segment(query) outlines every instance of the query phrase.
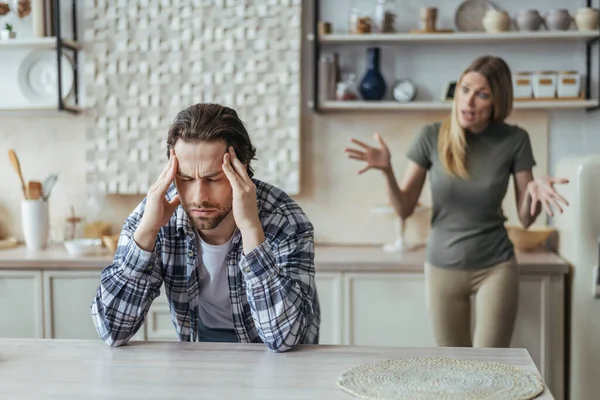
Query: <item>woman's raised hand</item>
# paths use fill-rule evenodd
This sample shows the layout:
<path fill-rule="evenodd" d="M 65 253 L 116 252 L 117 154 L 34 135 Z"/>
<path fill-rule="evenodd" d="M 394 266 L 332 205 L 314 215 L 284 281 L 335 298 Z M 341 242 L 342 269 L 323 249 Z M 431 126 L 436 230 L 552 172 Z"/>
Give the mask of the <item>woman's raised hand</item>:
<path fill-rule="evenodd" d="M 362 149 L 350 148 L 343 149 L 349 158 L 365 162 L 367 164 L 357 172 L 361 174 L 370 169 L 378 169 L 385 172 L 391 170 L 391 156 L 388 148 L 382 139 L 380 135 L 376 133 L 374 136 L 379 145 L 379 147 L 370 146 L 363 142 L 353 138 L 350 141 L 360 147 Z"/>

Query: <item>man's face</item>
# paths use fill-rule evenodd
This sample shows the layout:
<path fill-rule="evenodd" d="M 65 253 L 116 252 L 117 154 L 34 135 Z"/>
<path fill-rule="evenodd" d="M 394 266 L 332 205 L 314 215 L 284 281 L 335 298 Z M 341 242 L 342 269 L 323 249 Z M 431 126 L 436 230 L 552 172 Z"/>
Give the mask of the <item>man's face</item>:
<path fill-rule="evenodd" d="M 174 150 L 179 162 L 179 168 L 177 172 L 175 182 L 183 208 L 194 225 L 199 230 L 214 230 L 232 210 L 232 189 L 230 183 L 222 169 L 223 157 L 227 149 L 226 143 L 222 141 L 208 142 L 204 141 L 194 142 L 186 142 L 180 139 L 175 143 Z"/>

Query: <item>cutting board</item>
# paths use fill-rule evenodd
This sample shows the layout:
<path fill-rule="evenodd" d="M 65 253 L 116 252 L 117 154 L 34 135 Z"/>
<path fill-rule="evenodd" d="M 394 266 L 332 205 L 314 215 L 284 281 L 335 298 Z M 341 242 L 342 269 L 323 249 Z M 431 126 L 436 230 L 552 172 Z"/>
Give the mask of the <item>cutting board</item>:
<path fill-rule="evenodd" d="M 16 238 L 14 237 L 8 237 L 8 238 L 0 240 L 0 250 L 14 248 L 18 246 L 18 242 Z"/>

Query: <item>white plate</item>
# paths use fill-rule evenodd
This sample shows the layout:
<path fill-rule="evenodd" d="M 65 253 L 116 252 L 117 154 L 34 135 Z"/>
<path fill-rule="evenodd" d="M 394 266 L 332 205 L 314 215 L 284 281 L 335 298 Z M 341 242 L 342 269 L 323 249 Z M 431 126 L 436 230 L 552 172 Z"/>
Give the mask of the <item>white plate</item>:
<path fill-rule="evenodd" d="M 58 80 L 56 52 L 52 50 L 43 50 L 41 51 L 34 51 L 24 58 L 19 68 L 18 77 L 19 85 L 25 97 L 32 102 L 40 102 L 44 103 L 57 101 L 58 93 Z M 64 53 L 62 56 L 62 91 L 63 99 L 68 97 L 73 88 L 74 82 L 73 64 L 69 58 Z"/>
<path fill-rule="evenodd" d="M 487 10 L 492 9 L 497 10 L 497 7 L 489 1 L 483 0 L 466 0 L 460 4 L 455 14 L 455 25 L 458 31 L 485 31 L 482 22 L 482 20 Z"/>

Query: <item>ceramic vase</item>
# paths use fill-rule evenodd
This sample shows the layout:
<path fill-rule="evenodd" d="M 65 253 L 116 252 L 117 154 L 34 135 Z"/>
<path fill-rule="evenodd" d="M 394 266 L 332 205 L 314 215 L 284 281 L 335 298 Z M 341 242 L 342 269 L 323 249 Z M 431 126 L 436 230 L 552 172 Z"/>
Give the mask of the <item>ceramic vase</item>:
<path fill-rule="evenodd" d="M 598 9 L 590 8 L 581 8 L 576 12 L 575 17 L 575 23 L 579 31 L 588 30 L 596 30 L 599 28 L 600 18 L 600 13 Z"/>
<path fill-rule="evenodd" d="M 537 10 L 522 10 L 517 14 L 516 22 L 517 26 L 520 31 L 538 31 L 543 21 L 542 17 Z"/>
<path fill-rule="evenodd" d="M 377 47 L 367 48 L 367 70 L 360 83 L 360 88 L 359 88 L 361 95 L 364 100 L 381 100 L 385 95 L 387 87 L 384 79 L 380 71 L 380 49 Z"/>
<path fill-rule="evenodd" d="M 570 27 L 572 22 L 572 18 L 568 10 L 564 9 L 557 9 L 551 11 L 546 15 L 545 22 L 546 26 L 548 30 L 568 30 Z"/>
<path fill-rule="evenodd" d="M 506 11 L 491 9 L 487 11 L 482 20 L 482 24 L 486 32 L 493 33 L 504 32 L 510 30 L 511 21 L 510 17 Z"/>

